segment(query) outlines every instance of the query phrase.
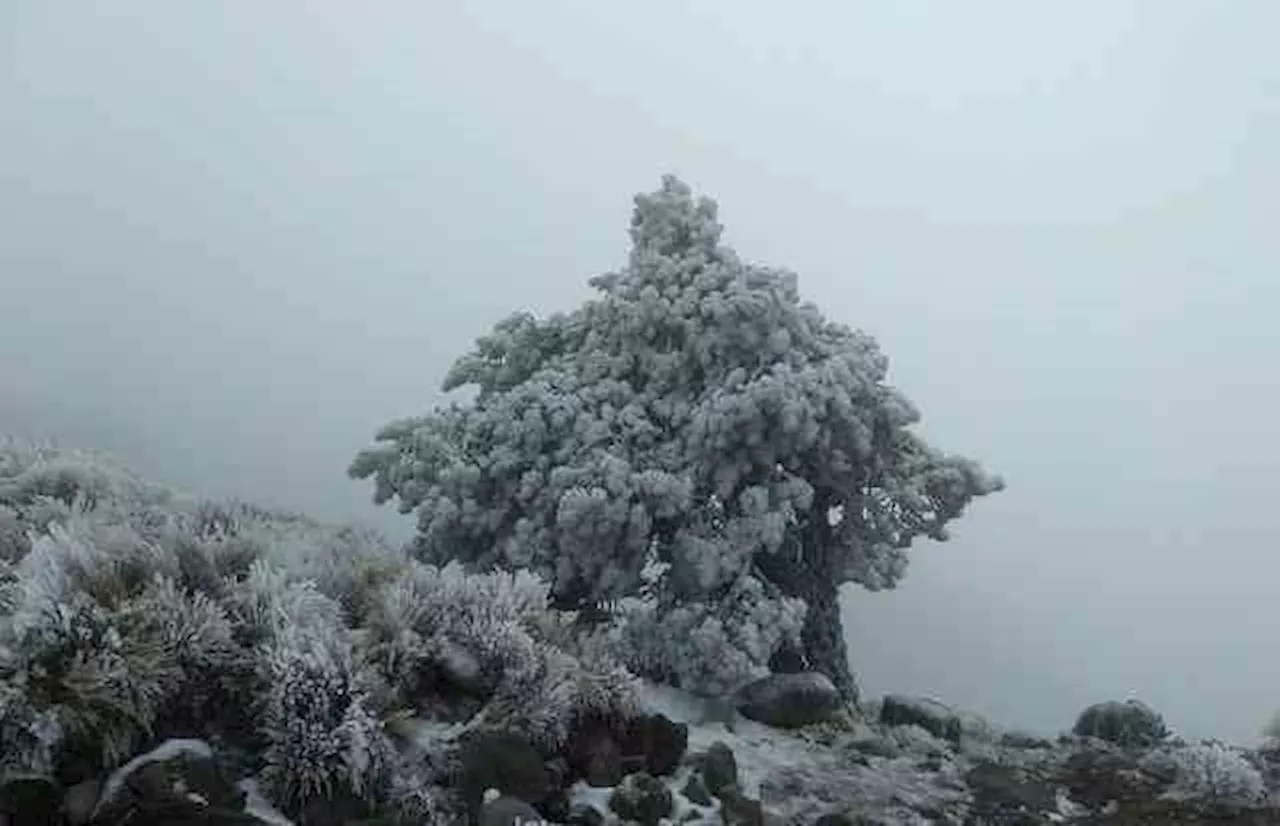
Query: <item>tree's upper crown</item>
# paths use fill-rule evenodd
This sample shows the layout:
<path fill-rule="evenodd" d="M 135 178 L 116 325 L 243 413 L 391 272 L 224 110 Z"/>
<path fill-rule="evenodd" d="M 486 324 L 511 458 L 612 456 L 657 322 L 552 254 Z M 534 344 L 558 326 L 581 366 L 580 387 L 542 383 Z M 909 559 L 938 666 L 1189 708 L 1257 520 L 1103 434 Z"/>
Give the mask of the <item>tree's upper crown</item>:
<path fill-rule="evenodd" d="M 520 312 L 499 323 L 450 369 L 444 386 L 477 385 L 475 402 L 390 426 L 379 437 L 393 445 L 364 452 L 353 467 L 354 475 L 376 476 L 380 498 L 401 497 L 402 506 L 419 507 L 424 541 L 441 550 L 483 560 L 537 565 L 555 580 L 586 579 L 598 593 L 627 591 L 655 538 L 688 563 L 711 570 L 702 580 L 720 583 L 742 571 L 756 551 L 774 552 L 804 520 L 827 519 L 827 509 L 844 509 L 840 526 L 831 533 L 834 563 L 824 575 L 889 588 L 906 567 L 903 551 L 917 535 L 945 538 L 945 526 L 972 499 L 1001 485 L 971 460 L 941 454 L 908 429 L 920 416 L 908 399 L 885 382 L 888 361 L 867 334 L 826 320 L 816 306 L 801 301 L 794 273 L 744 262 L 722 242 L 716 204 L 668 175 L 658 191 L 637 196 L 630 226 L 632 249 L 623 270 L 591 279 L 598 294 L 579 308 L 544 319 Z"/>

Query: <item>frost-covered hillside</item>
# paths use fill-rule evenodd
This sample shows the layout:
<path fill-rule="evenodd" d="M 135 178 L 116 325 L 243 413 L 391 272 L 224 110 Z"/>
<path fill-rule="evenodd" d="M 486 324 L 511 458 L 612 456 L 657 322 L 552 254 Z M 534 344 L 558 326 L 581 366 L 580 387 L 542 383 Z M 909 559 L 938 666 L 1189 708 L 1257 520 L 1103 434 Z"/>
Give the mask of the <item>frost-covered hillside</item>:
<path fill-rule="evenodd" d="M 632 675 L 616 639 L 549 605 L 548 586 L 526 572 L 477 575 L 423 564 L 370 532 L 234 503 L 210 502 L 142 480 L 101 455 L 7 441 L 0 445 L 0 820 L 7 824 L 278 823 L 485 823 L 506 811 L 566 824 L 687 822 L 925 824 L 1208 822 L 1276 823 L 1274 754 L 1213 743 L 1185 744 L 1172 739 L 1155 713 L 1138 705 L 1101 705 L 1082 715 L 1075 734 L 1048 741 L 1008 731 L 931 701 L 897 697 L 842 710 L 786 688 L 787 673 L 754 681 L 775 688 L 763 701 L 712 699 Z"/>

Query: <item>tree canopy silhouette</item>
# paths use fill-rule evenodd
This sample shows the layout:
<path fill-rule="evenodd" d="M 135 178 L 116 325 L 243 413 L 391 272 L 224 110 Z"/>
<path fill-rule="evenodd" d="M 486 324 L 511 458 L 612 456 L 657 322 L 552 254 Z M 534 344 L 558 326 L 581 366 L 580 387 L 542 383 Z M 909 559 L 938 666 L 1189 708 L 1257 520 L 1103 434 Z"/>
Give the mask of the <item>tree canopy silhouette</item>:
<path fill-rule="evenodd" d="M 548 579 L 559 608 L 585 608 L 646 591 L 663 607 L 716 601 L 750 581 L 759 599 L 802 599 L 808 605 L 799 641 L 810 666 L 826 672 L 848 698 L 856 697 L 836 602 L 840 584 L 854 582 L 874 590 L 892 588 L 904 574 L 908 549 L 917 537 L 945 540 L 948 526 L 974 498 L 999 490 L 1004 484 L 971 459 L 942 453 L 911 430 L 921 416 L 907 398 L 885 382 L 888 362 L 871 336 L 825 318 L 815 305 L 801 301 L 794 273 L 744 262 L 722 242 L 716 204 L 671 175 L 656 192 L 636 196 L 630 231 L 632 246 L 625 268 L 589 281 L 599 294 L 577 309 L 542 319 L 520 312 L 500 322 L 451 367 L 444 389 L 475 385 L 475 399 L 387 425 L 349 467 L 352 477 L 373 479 L 376 502 L 398 498 L 401 511 L 418 511 L 417 552 L 433 563 L 456 559 L 476 568 L 528 568 Z M 662 573 L 652 583 L 642 574 L 655 562 Z"/>

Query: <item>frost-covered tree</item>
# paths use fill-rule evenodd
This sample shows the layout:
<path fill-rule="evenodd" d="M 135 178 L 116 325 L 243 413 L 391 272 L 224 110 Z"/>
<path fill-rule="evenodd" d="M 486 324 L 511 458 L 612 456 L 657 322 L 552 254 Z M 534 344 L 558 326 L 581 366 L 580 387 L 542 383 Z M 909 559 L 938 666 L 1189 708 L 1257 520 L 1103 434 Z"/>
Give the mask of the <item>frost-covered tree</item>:
<path fill-rule="evenodd" d="M 973 498 L 1003 487 L 973 460 L 941 453 L 911 430 L 919 412 L 886 381 L 887 362 L 872 337 L 826 318 L 813 304 L 801 301 L 795 274 L 745 262 L 722 242 L 716 204 L 669 175 L 658 191 L 635 198 L 629 261 L 623 270 L 590 280 L 598 295 L 576 310 L 542 319 L 520 312 L 501 322 L 451 367 L 443 389 L 475 385 L 475 399 L 387 425 L 349 467 L 352 477 L 373 479 L 378 503 L 397 498 L 401 512 L 418 511 L 417 552 L 432 563 L 456 558 L 479 569 L 529 567 L 550 581 L 559 607 L 583 608 L 641 592 L 645 567 L 657 561 L 666 570 L 653 590 L 662 605 L 714 601 L 748 577 L 766 584 L 769 599 L 800 597 L 809 605 L 801 636 L 807 658 L 852 698 L 856 694 L 841 631 L 836 592 L 842 583 L 855 582 L 873 590 L 893 587 L 905 571 L 906 551 L 918 536 L 945 540 L 947 526 Z"/>
<path fill-rule="evenodd" d="M 1145 755 L 1139 765 L 1150 773 L 1172 779 L 1172 783 L 1163 795 L 1171 799 L 1194 800 L 1228 806 L 1244 806 L 1255 805 L 1267 797 L 1266 783 L 1260 771 L 1238 750 L 1218 741 L 1204 741 L 1178 748 L 1157 749 Z"/>

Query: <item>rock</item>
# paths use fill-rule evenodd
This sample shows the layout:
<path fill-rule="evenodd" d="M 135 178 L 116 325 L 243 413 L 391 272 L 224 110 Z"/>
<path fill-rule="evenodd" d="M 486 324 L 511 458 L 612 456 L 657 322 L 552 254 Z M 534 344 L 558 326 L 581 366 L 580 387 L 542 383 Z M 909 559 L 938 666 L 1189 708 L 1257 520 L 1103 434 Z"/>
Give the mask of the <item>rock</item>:
<path fill-rule="evenodd" d="M 987 719 L 980 715 L 969 711 L 958 710 L 955 713 L 960 725 L 962 739 L 967 743 L 994 743 L 998 741 L 1000 733 Z"/>
<path fill-rule="evenodd" d="M 1144 748 L 1156 745 L 1166 740 L 1170 734 L 1161 715 L 1145 704 L 1135 699 L 1131 699 L 1124 702 L 1109 701 L 1095 704 L 1082 711 L 1073 728 L 1073 733 L 1078 736 L 1093 737 L 1127 748 Z"/>
<path fill-rule="evenodd" d="M 569 782 L 584 778 L 591 787 L 600 788 L 616 786 L 628 772 L 624 768 L 624 754 L 621 744 L 632 728 L 628 720 L 611 717 L 590 716 L 576 722 L 569 734 L 568 741 L 563 751 L 569 770 Z M 642 769 L 644 762 L 643 758 L 637 761 Z"/>
<path fill-rule="evenodd" d="M 859 817 L 844 813 L 837 813 L 822 815 L 815 821 L 814 826 L 863 826 Z"/>
<path fill-rule="evenodd" d="M 63 798 L 62 789 L 54 778 L 34 774 L 26 775 L 9 775 L 0 786 L 0 823 L 6 823 L 10 826 L 42 826 L 56 823 Z"/>
<path fill-rule="evenodd" d="M 697 774 L 691 774 L 681 792 L 683 796 L 691 802 L 699 806 L 708 807 L 713 805 L 714 800 L 703 779 Z"/>
<path fill-rule="evenodd" d="M 930 754 L 917 761 L 915 765 L 922 771 L 935 774 L 940 772 L 946 764 L 946 761 L 942 755 L 936 754 Z"/>
<path fill-rule="evenodd" d="M 644 757 L 640 767 L 653 776 L 663 776 L 671 774 L 678 768 L 686 752 L 688 741 L 688 724 L 674 722 L 661 713 L 642 716 L 631 722 L 623 747 L 624 755 Z"/>
<path fill-rule="evenodd" d="M 820 816 L 814 823 L 814 826 L 860 826 L 854 818 L 846 814 L 841 813 L 839 814 L 828 814 Z"/>
<path fill-rule="evenodd" d="M 980 823 L 996 823 L 1014 826 L 1048 826 L 1057 814 L 1057 793 L 1052 783 L 1045 777 L 1013 766 L 983 761 L 966 772 L 965 779 L 973 793 L 973 802 L 969 818 Z"/>
<path fill-rule="evenodd" d="M 1136 757 L 1108 744 L 1104 741 L 1095 741 L 1071 753 L 1064 762 L 1057 781 L 1066 788 L 1072 800 L 1095 812 L 1113 804 L 1126 804 L 1151 798 L 1160 792 L 1160 781 L 1140 771 Z"/>
<path fill-rule="evenodd" d="M 67 790 L 62 803 L 61 810 L 69 826 L 83 826 L 89 822 L 101 791 L 101 783 L 95 779 L 89 779 L 76 784 Z"/>
<path fill-rule="evenodd" d="M 570 799 L 564 789 L 556 789 L 540 802 L 536 807 L 545 820 L 555 823 L 565 823 L 569 820 L 572 810 Z"/>
<path fill-rule="evenodd" d="M 612 738 L 603 737 L 590 751 L 585 771 L 585 779 L 588 785 L 595 788 L 609 788 L 618 785 L 622 780 L 625 774 L 622 762 L 621 750 Z"/>
<path fill-rule="evenodd" d="M 823 815 L 815 821 L 814 826 L 889 826 L 879 818 L 864 814 L 842 812 Z"/>
<path fill-rule="evenodd" d="M 829 720 L 843 707 L 843 700 L 835 686 L 827 676 L 819 672 L 807 671 L 791 674 L 772 674 L 748 684 L 739 690 L 736 697 L 737 710 L 746 718 L 768 725 L 783 728 L 793 728 Z"/>
<path fill-rule="evenodd" d="M 464 736 L 459 749 L 460 776 L 458 786 L 461 799 L 468 812 L 477 815 L 486 789 L 495 788 L 502 794 L 520 799 L 533 806 L 542 801 L 552 791 L 551 780 L 542 755 L 527 738 L 515 732 L 499 731 L 477 731 Z"/>
<path fill-rule="evenodd" d="M 717 741 L 711 745 L 699 760 L 701 777 L 708 791 L 713 795 L 717 795 L 725 788 L 738 785 L 739 779 L 736 758 L 731 748 L 724 743 Z"/>
<path fill-rule="evenodd" d="M 1000 743 L 1009 748 L 1033 750 L 1053 749 L 1053 743 L 1047 739 L 1030 733 L 1018 731 L 1010 731 L 1004 733 L 1000 738 Z"/>
<path fill-rule="evenodd" d="M 760 801 L 749 798 L 744 795 L 735 787 L 731 786 L 721 791 L 721 814 L 723 826 L 764 826 L 764 813 Z"/>
<path fill-rule="evenodd" d="M 905 754 L 932 756 L 938 756 L 948 753 L 955 745 L 950 741 L 939 738 L 930 731 L 916 724 L 899 725 L 887 730 L 887 739 L 897 744 Z"/>
<path fill-rule="evenodd" d="M 535 807 L 543 814 L 546 820 L 557 823 L 566 823 L 571 811 L 568 790 L 572 783 L 568 761 L 560 756 L 545 763 L 548 780 L 549 792 Z"/>
<path fill-rule="evenodd" d="M 630 775 L 615 789 L 609 799 L 609 808 L 626 821 L 634 821 L 644 826 L 656 826 L 661 819 L 669 818 L 674 808 L 674 800 L 670 791 L 661 781 L 646 773 L 642 772 Z"/>
<path fill-rule="evenodd" d="M 864 755 L 893 759 L 902 755 L 902 748 L 897 742 L 881 736 L 863 736 L 850 742 L 848 748 Z"/>
<path fill-rule="evenodd" d="M 500 794 L 482 803 L 477 821 L 478 826 L 518 826 L 525 823 L 542 824 L 543 816 L 527 802 L 513 796 Z"/>
<path fill-rule="evenodd" d="M 148 824 L 250 824 L 258 821 L 244 811 L 245 794 L 220 769 L 208 744 L 201 740 L 171 739 L 144 754 L 135 757 L 114 771 L 106 780 L 91 815 L 92 823 L 128 823 L 132 826 Z"/>
<path fill-rule="evenodd" d="M 938 701 L 928 698 L 911 697 L 900 695 L 887 695 L 882 702 L 880 712 L 880 723 L 891 726 L 917 725 L 937 737 L 958 743 L 963 729 L 961 718 L 952 708 Z"/>

